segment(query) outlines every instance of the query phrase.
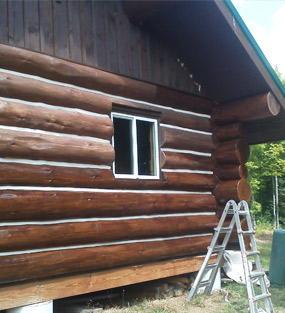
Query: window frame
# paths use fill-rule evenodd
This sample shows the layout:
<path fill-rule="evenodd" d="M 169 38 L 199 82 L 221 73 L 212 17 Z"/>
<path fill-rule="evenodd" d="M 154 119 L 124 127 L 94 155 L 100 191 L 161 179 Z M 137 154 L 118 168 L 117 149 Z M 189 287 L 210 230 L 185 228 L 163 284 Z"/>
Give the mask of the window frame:
<path fill-rule="evenodd" d="M 114 117 L 123 119 L 132 120 L 131 129 L 132 129 L 131 133 L 132 139 L 132 155 L 133 167 L 132 169 L 134 174 L 117 174 L 115 171 L 115 159 L 113 165 L 113 173 L 115 178 L 124 179 L 136 179 L 151 180 L 155 180 L 160 179 L 160 171 L 159 148 L 158 123 L 158 119 L 156 118 L 141 116 L 131 112 L 132 113 L 111 112 L 111 119 L 114 124 Z M 155 175 L 140 175 L 138 172 L 138 158 L 137 137 L 137 120 L 149 122 L 153 123 L 153 152 L 154 150 L 153 156 L 154 160 L 153 162 Z M 112 145 L 115 150 L 115 144 L 114 140 L 115 134 L 113 134 L 112 139 Z"/>

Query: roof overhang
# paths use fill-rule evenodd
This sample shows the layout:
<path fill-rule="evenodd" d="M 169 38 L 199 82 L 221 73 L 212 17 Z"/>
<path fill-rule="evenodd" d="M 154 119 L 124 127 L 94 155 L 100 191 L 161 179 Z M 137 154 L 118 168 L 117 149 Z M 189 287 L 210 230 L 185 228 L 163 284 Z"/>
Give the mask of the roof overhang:
<path fill-rule="evenodd" d="M 176 52 L 177 56 L 186 66 L 189 71 L 206 92 L 208 96 L 218 104 L 229 102 L 263 93 L 272 92 L 285 111 L 285 90 L 280 81 L 234 7 L 230 1 L 210 0 L 208 1 L 144 1 L 126 2 L 126 11 L 130 19 L 137 23 L 160 39 Z M 281 129 L 276 127 L 275 119 L 270 119 L 265 128 L 260 129 L 261 135 L 271 128 L 271 137 L 263 141 L 285 139 L 284 129 L 285 117 L 284 111 L 278 118 Z M 255 122 L 247 124 L 248 130 L 254 133 Z M 259 141 L 252 138 L 249 143 L 255 143 Z"/>

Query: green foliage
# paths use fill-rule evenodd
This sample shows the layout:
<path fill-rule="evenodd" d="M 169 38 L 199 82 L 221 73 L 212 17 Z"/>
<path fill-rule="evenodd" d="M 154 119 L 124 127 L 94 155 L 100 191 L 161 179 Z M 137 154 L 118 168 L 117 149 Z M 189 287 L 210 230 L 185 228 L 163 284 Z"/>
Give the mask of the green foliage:
<path fill-rule="evenodd" d="M 251 206 L 251 210 L 258 221 L 272 221 L 273 209 L 273 194 L 272 177 L 276 176 L 278 177 L 279 191 L 279 198 L 280 220 L 281 222 L 285 221 L 285 141 L 280 142 L 261 144 L 251 147 L 251 154 L 249 162 L 247 164 L 249 171 L 249 182 L 252 189 L 253 199 Z"/>

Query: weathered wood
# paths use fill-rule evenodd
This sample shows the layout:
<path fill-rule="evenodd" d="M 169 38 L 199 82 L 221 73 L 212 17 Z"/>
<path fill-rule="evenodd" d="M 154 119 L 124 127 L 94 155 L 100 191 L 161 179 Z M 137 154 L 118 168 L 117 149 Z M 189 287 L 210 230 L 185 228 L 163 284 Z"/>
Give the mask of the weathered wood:
<path fill-rule="evenodd" d="M 223 181 L 218 184 L 213 193 L 217 201 L 221 203 L 225 203 L 229 200 L 234 200 L 238 202 L 242 200 L 249 202 L 251 197 L 251 190 L 245 178 L 240 180 L 235 180 Z"/>
<path fill-rule="evenodd" d="M 46 160 L 75 162 L 104 165 L 111 165 L 114 160 L 115 154 L 113 149 L 110 143 L 97 142 L 86 138 L 79 139 L 71 137 L 62 136 L 56 136 L 37 133 L 33 133 L 21 131 L 8 130 L 0 129 L 0 156 L 3 157 L 26 158 Z"/>
<path fill-rule="evenodd" d="M 43 165 L 15 164 L 17 163 L 0 163 L 0 183 L 4 184 L 30 186 L 74 187 L 97 188 L 119 188 L 132 189 L 163 190 L 210 191 L 216 186 L 216 179 L 213 175 L 185 173 L 162 173 L 163 178 L 156 180 L 152 179 L 146 180 L 122 179 L 115 179 L 111 170 L 102 170 L 94 168 L 88 168 L 66 167 Z M 108 161 L 104 159 L 105 164 Z"/>
<path fill-rule="evenodd" d="M 222 141 L 234 139 L 244 137 L 246 133 L 245 127 L 240 123 L 231 123 L 231 124 L 219 126 L 214 129 L 214 136 L 216 136 L 219 141 Z"/>
<path fill-rule="evenodd" d="M 87 273 L 67 276 L 56 278 L 49 278 L 26 283 L 21 283 L 11 284 L 7 286 L 0 287 L 0 310 L 8 309 L 14 307 L 18 307 L 41 302 L 46 301 L 99 291 L 152 280 L 198 271 L 204 259 L 204 256 L 193 256 L 190 257 L 150 263 L 140 265 Z M 212 256 L 210 263 L 215 262 L 215 256 Z"/>
<path fill-rule="evenodd" d="M 97 90 L 134 99 L 142 100 L 184 109 L 196 112 L 205 113 L 210 113 L 213 107 L 212 101 L 201 97 L 195 96 L 185 93 L 181 93 L 174 90 L 160 87 L 100 70 L 77 64 L 59 59 L 34 52 L 21 49 L 0 44 L 0 66 L 6 69 L 18 71 L 43 77 L 61 82 L 68 83 L 91 89 Z"/>
<path fill-rule="evenodd" d="M 50 225 L 31 225 L 9 226 L 1 227 L 0 232 L 1 239 L 0 244 L 1 251 L 21 251 L 39 248 L 58 247 L 87 244 L 118 241 L 123 240 L 129 240 L 178 236 L 207 233 L 211 232 L 218 222 L 218 218 L 214 215 L 206 216 L 195 216 L 161 217 L 157 218 L 103 221 L 61 223 Z"/>
<path fill-rule="evenodd" d="M 145 215 L 199 212 L 212 212 L 216 210 L 217 206 L 215 198 L 211 195 L 205 195 L 165 193 L 143 193 L 119 192 L 76 192 L 54 191 L 26 191 L 6 190 L 0 192 L 0 211 L 1 221 L 42 220 L 50 220 L 74 218 L 107 217 L 115 217 Z"/>
<path fill-rule="evenodd" d="M 220 180 L 232 180 L 245 178 L 246 179 L 248 175 L 248 171 L 246 166 L 244 165 L 236 165 L 226 164 L 224 165 L 220 165 L 215 168 L 214 173 Z"/>
<path fill-rule="evenodd" d="M 163 152 L 165 155 L 165 162 L 163 166 L 163 168 L 170 169 L 179 169 L 200 170 L 210 171 L 214 170 L 216 164 L 215 159 L 210 157 L 191 154 L 183 153 L 178 153 L 168 152 L 167 151 Z"/>
<path fill-rule="evenodd" d="M 218 164 L 245 164 L 248 160 L 250 154 L 249 145 L 244 141 L 240 139 L 235 139 L 237 140 L 233 140 L 221 142 L 213 153 L 213 155 L 216 159 Z"/>
<path fill-rule="evenodd" d="M 224 124 L 236 121 L 249 121 L 261 119 L 277 115 L 280 110 L 280 105 L 279 103 L 273 94 L 269 92 L 270 93 L 256 95 L 256 96 L 245 98 L 232 102 L 223 104 L 216 107 L 213 112 L 212 117 L 216 123 Z"/>
<path fill-rule="evenodd" d="M 0 124 L 5 125 L 44 130 L 54 132 L 90 136 L 110 140 L 113 134 L 113 124 L 110 118 L 99 116 L 92 116 L 74 111 L 74 112 L 56 109 L 51 106 L 50 108 L 40 106 L 36 106 L 20 103 L 0 100 Z"/>
<path fill-rule="evenodd" d="M 200 236 L 202 237 L 186 238 L 171 240 L 161 240 L 157 241 L 105 246 L 100 246 L 92 248 L 86 248 L 35 253 L 6 256 L 0 256 L 0 279 L 1 283 L 5 283 L 31 279 L 35 279 L 67 274 L 77 273 L 95 270 L 106 269 L 120 266 L 140 264 L 173 258 L 188 256 L 205 252 L 211 240 L 211 236 Z"/>
<path fill-rule="evenodd" d="M 0 96 L 11 98 L 15 98 L 35 102 L 42 102 L 53 105 L 83 109 L 99 113 L 110 114 L 112 105 L 112 100 L 108 97 L 88 92 L 62 86 L 59 86 L 38 80 L 29 78 L 21 77 L 12 74 L 0 73 Z"/>
<path fill-rule="evenodd" d="M 193 150 L 201 152 L 212 152 L 215 146 L 215 144 L 211 135 L 203 134 L 194 132 L 190 132 L 171 128 L 161 127 L 161 132 L 160 133 L 162 144 L 161 143 L 162 148 L 170 148 L 188 150 Z"/>

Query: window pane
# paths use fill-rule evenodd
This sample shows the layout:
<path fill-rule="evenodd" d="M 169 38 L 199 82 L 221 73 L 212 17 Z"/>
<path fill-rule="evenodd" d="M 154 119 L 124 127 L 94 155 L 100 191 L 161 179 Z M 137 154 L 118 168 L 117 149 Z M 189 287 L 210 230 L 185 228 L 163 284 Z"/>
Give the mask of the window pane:
<path fill-rule="evenodd" d="M 114 127 L 114 137 L 115 159 L 115 174 L 133 174 L 133 170 L 132 147 L 132 120 L 121 118 L 113 117 Z"/>
<path fill-rule="evenodd" d="M 155 175 L 154 148 L 154 134 L 153 136 L 154 130 L 154 123 L 145 121 L 137 120 L 137 138 L 138 160 L 138 175 Z"/>

